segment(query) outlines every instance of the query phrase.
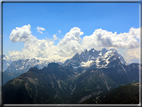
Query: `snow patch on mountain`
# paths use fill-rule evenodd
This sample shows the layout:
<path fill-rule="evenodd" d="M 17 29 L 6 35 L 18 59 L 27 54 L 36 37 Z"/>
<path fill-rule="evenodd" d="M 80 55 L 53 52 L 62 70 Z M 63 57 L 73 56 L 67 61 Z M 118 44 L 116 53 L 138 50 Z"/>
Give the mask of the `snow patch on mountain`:
<path fill-rule="evenodd" d="M 6 62 L 7 66 L 11 66 L 9 65 L 11 64 L 7 63 Z"/>
<path fill-rule="evenodd" d="M 12 62 L 9 57 L 3 54 L 3 71 L 5 71 L 8 67 L 8 65 L 9 67 Z M 1 57 L 2 57 L 0 53 L 0 59 L 1 61 Z M 1 65 L 0 68 L 1 70 Z"/>
<path fill-rule="evenodd" d="M 100 52 L 99 55 L 102 55 L 102 52 Z"/>
<path fill-rule="evenodd" d="M 27 72 L 31 67 L 35 67 L 35 66 L 39 69 L 41 69 L 49 64 L 50 62 L 46 60 L 41 60 L 33 58 L 34 59 L 24 59 L 16 61 L 13 61 L 10 65 L 6 70 L 6 71 L 13 72 Z"/>
<path fill-rule="evenodd" d="M 86 62 L 81 62 L 80 66 L 83 67 L 90 67 L 90 66 L 93 61 L 94 60 L 90 60 Z"/>
<path fill-rule="evenodd" d="M 123 57 L 118 53 L 116 49 L 112 49 L 106 50 L 104 47 L 102 50 L 98 51 L 93 48 L 89 50 L 86 49 L 82 52 L 79 54 L 78 53 L 73 56 L 73 58 L 67 60 L 64 64 L 64 66 L 70 65 L 71 66 L 76 69 L 80 67 L 85 67 L 87 68 L 94 65 L 94 67 L 98 68 L 102 68 L 113 67 L 118 64 L 120 63 L 125 64 L 126 64 L 126 63 Z"/>
<path fill-rule="evenodd" d="M 81 53 L 77 53 L 70 59 L 66 60 L 64 64 L 63 63 L 59 61 L 60 62 L 55 61 L 57 63 L 58 63 L 64 66 L 71 66 L 75 69 L 73 70 L 79 70 L 77 69 L 81 67 L 84 68 L 88 68 L 92 66 L 98 68 L 105 68 L 114 66 L 118 63 L 126 64 L 125 60 L 124 59 L 117 51 L 118 50 L 113 49 L 107 50 L 104 48 L 103 49 L 98 51 L 93 48 L 89 50 L 86 49 L 82 52 Z M 25 72 L 29 70 L 29 68 L 34 67 L 38 67 L 36 68 L 41 69 L 49 64 L 49 63 L 54 62 L 54 61 L 49 60 L 45 59 L 38 59 L 32 58 L 34 59 L 24 59 L 16 61 L 11 62 L 13 63 L 8 63 L 6 62 L 7 69 L 6 71 L 14 72 L 19 71 Z M 8 57 L 3 58 L 8 60 Z"/>
<path fill-rule="evenodd" d="M 100 57 L 99 56 L 96 60 L 96 66 L 99 66 L 100 60 L 99 62 Z"/>

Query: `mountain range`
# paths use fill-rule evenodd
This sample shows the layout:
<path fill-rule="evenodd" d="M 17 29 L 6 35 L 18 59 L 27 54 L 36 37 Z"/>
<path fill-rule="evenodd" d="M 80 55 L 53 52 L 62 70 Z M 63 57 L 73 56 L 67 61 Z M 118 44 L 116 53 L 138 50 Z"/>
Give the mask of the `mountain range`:
<path fill-rule="evenodd" d="M 124 59 L 117 51 L 118 50 L 113 49 L 107 50 L 104 48 L 100 51 L 98 51 L 93 48 L 87 51 L 87 49 L 80 53 L 81 54 L 77 53 L 70 59 L 67 59 L 64 63 L 60 62 L 56 62 L 59 63 L 61 65 L 65 66 L 63 67 L 69 66 L 73 68 L 76 72 L 81 73 L 85 72 L 85 70 L 95 68 L 103 68 L 112 67 L 117 65 L 121 63 L 126 65 L 126 61 Z M 5 61 L 4 65 L 5 64 L 9 64 L 10 65 L 6 67 L 8 68 L 3 72 L 3 84 L 4 84 L 8 81 L 26 72 L 32 67 L 38 67 L 36 68 L 41 69 L 46 66 L 51 62 L 46 60 L 41 60 L 37 59 L 33 58 L 35 59 L 23 59 L 16 61 L 15 61 L 8 63 L 9 61 L 10 60 Z"/>
<path fill-rule="evenodd" d="M 101 93 L 109 91 L 121 85 L 133 82 L 134 81 L 138 81 L 138 76 L 139 72 L 138 68 L 138 64 L 133 64 L 126 66 L 123 65 L 123 67 L 126 67 L 126 69 L 133 68 L 133 71 L 131 71 L 127 70 L 127 74 L 123 69 L 122 66 L 113 67 L 114 68 L 109 68 L 97 69 L 99 68 L 88 70 L 84 73 L 79 75 L 73 70 L 67 67 L 65 68 L 60 65 L 56 63 L 51 63 L 47 65 L 49 66 L 39 70 L 37 67 L 31 68 L 30 67 L 29 71 L 21 75 L 16 78 L 9 81 L 3 86 L 3 103 L 6 104 L 28 103 L 32 104 L 35 103 L 42 104 L 40 103 L 51 104 L 72 104 L 81 103 L 86 100 L 92 97 L 93 96 L 98 95 Z M 131 75 L 131 74 L 135 74 L 136 75 Z"/>
<path fill-rule="evenodd" d="M 43 68 L 43 67 L 48 65 L 49 61 L 45 60 L 41 60 L 33 58 L 34 59 L 23 59 L 16 61 L 12 61 L 10 65 L 6 67 L 8 68 L 3 72 L 3 84 L 4 84 L 8 81 L 26 72 L 31 68 L 33 67 L 37 67 L 39 69 Z M 5 64 L 7 63 L 2 62 Z M 6 62 L 5 59 L 4 61 Z"/>
<path fill-rule="evenodd" d="M 107 50 L 104 48 L 100 51 L 98 51 L 93 48 L 91 50 L 87 51 L 87 49 L 83 52 L 79 53 L 81 54 L 77 53 L 70 59 L 66 60 L 64 64 L 62 65 L 65 66 L 72 66 L 74 69 L 75 70 L 80 73 L 81 73 L 88 69 L 97 68 L 103 68 L 116 67 L 114 66 L 121 64 L 119 63 L 126 65 L 126 61 L 124 59 L 117 51 L 118 50 L 113 49 Z"/>
<path fill-rule="evenodd" d="M 137 63 L 133 63 L 128 65 L 122 56 L 114 49 L 107 50 L 104 48 L 100 51 L 93 49 L 89 50 L 85 50 L 81 53 L 77 53 L 70 59 L 66 60 L 63 64 L 59 62 L 57 63 L 49 63 L 45 61 L 43 64 L 41 60 L 41 62 L 36 59 L 19 60 L 11 63 L 5 72 L 3 72 L 3 104 L 22 104 L 24 103 L 29 104 L 36 104 L 34 103 L 41 104 L 75 104 L 82 103 L 93 97 L 97 96 L 101 94 L 112 90 L 122 85 L 127 84 L 133 82 L 139 81 L 139 73 L 140 65 Z"/>
<path fill-rule="evenodd" d="M 8 67 L 8 65 L 9 67 L 12 62 L 6 55 L 1 55 L 0 53 L 0 61 L 2 56 L 3 58 L 3 71 L 5 71 Z M 1 70 L 1 65 L 0 68 Z"/>

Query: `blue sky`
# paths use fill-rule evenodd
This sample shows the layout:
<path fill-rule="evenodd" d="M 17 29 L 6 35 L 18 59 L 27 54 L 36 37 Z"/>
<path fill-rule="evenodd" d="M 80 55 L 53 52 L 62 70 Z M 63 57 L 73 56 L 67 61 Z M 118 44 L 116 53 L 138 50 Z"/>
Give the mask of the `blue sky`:
<path fill-rule="evenodd" d="M 4 54 L 8 55 L 9 57 L 9 51 L 19 51 L 21 52 L 24 47 L 25 43 L 25 42 L 16 41 L 18 42 L 13 43 L 9 38 L 13 29 L 16 29 L 16 27 L 21 27 L 29 24 L 31 27 L 31 31 L 32 35 L 36 37 L 39 41 L 40 40 L 47 38 L 52 41 L 54 41 L 53 45 L 58 45 L 59 41 L 63 39 L 67 32 L 69 32 L 72 28 L 76 27 L 80 28 L 83 33 L 80 37 L 82 40 L 85 36 L 89 36 L 93 34 L 93 33 L 96 29 L 100 29 L 105 30 L 112 33 L 117 32 L 117 34 L 124 33 L 128 33 L 131 27 L 132 28 L 139 28 L 139 3 L 3 3 L 3 50 Z M 37 26 L 42 27 L 45 29 L 42 34 L 37 31 Z M 53 35 L 56 34 L 57 40 L 53 40 Z M 62 31 L 59 35 L 58 30 Z M 118 47 L 120 50 L 123 50 Z"/>

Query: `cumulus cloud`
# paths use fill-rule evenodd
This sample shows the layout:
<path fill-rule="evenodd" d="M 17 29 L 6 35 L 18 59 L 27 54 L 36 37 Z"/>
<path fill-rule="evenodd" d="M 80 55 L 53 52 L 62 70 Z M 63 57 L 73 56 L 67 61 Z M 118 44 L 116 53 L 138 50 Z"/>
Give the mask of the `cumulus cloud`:
<path fill-rule="evenodd" d="M 42 40 L 36 39 L 34 41 L 26 42 L 24 45 L 24 47 L 21 52 L 17 51 L 15 51 L 9 52 L 9 54 L 13 61 L 14 60 L 18 60 L 16 58 L 20 59 L 24 59 L 28 58 L 26 59 L 35 58 L 49 58 L 47 57 L 52 56 L 56 54 L 57 54 L 58 49 L 57 46 L 53 45 L 54 42 L 52 41 L 47 40 L 43 39 Z"/>
<path fill-rule="evenodd" d="M 137 62 L 137 64 L 140 60 L 140 48 L 141 47 L 137 48 L 125 50 L 124 51 L 126 55 L 125 59 L 128 63 Z"/>
<path fill-rule="evenodd" d="M 24 59 L 39 58 L 43 58 L 52 61 L 62 61 L 64 62 L 67 58 L 71 58 L 74 54 L 79 53 L 85 49 L 92 48 L 98 49 L 101 48 L 110 48 L 110 47 L 118 49 L 119 48 L 125 48 L 129 50 L 126 52 L 125 53 L 129 56 L 133 56 L 138 59 L 139 58 L 138 55 L 137 50 L 133 50 L 139 48 L 139 42 L 136 40 L 140 38 L 140 34 L 139 29 L 133 28 L 130 29 L 128 33 L 120 33 L 120 34 L 109 32 L 105 30 L 99 29 L 95 30 L 92 35 L 83 37 L 83 39 L 81 39 L 81 35 L 85 34 L 81 31 L 81 29 L 77 27 L 72 28 L 69 32 L 67 32 L 63 38 L 63 39 L 60 40 L 57 45 L 54 45 L 54 41 L 48 38 L 46 39 L 38 39 L 34 36 L 31 33 L 31 27 L 30 25 L 26 25 L 22 27 L 16 27 L 16 29 L 13 29 L 9 37 L 12 42 L 25 42 L 24 45 L 24 47 L 21 52 L 19 51 L 15 51 L 9 52 L 9 55 L 12 60 Z M 58 39 L 57 38 L 56 34 L 54 34 L 53 37 L 54 40 Z"/>
<path fill-rule="evenodd" d="M 15 61 L 20 59 L 24 59 L 24 57 L 22 53 L 23 52 L 17 51 L 11 51 L 13 52 L 9 51 L 10 60 Z"/>
<path fill-rule="evenodd" d="M 135 48 L 139 47 L 139 43 L 137 39 L 141 38 L 140 37 L 140 29 L 130 28 L 129 32 L 127 33 L 122 33 L 118 34 L 115 32 L 116 33 L 109 32 L 105 30 L 99 29 L 95 30 L 92 35 L 88 36 L 85 36 L 83 39 L 83 44 L 87 47 L 85 48 L 90 47 L 90 48 L 97 47 L 110 47 L 125 48 L 129 49 L 134 48 Z"/>
<path fill-rule="evenodd" d="M 24 25 L 23 27 L 16 27 L 16 29 L 13 29 L 11 33 L 9 39 L 10 37 L 10 41 L 15 42 L 24 42 L 29 41 L 33 38 L 34 38 L 31 34 L 31 27 L 28 23 L 28 25 Z"/>
<path fill-rule="evenodd" d="M 130 28 L 129 32 L 131 36 L 135 38 L 140 39 L 140 28 L 132 28 L 134 27 Z"/>
<path fill-rule="evenodd" d="M 43 31 L 45 31 L 45 28 L 37 26 L 37 28 L 36 28 L 39 33 L 43 34 L 42 30 Z"/>
<path fill-rule="evenodd" d="M 61 32 L 61 30 L 58 30 L 59 35 Z"/>
<path fill-rule="evenodd" d="M 57 40 L 57 37 L 55 33 L 53 36 L 54 41 L 55 40 Z"/>
<path fill-rule="evenodd" d="M 70 56 L 74 54 L 83 50 L 83 46 L 82 45 L 80 36 L 84 34 L 85 33 L 81 32 L 81 29 L 77 27 L 72 28 L 67 34 L 66 32 L 66 34 L 62 40 L 60 40 L 57 46 L 58 46 L 60 50 L 60 54 L 63 56 Z"/>
<path fill-rule="evenodd" d="M 63 61 L 63 62 L 68 58 L 70 57 L 63 57 L 59 55 L 60 51 L 59 47 L 54 45 L 53 46 L 54 42 L 55 41 L 51 41 L 49 38 L 43 39 L 38 39 L 34 36 L 31 33 L 31 29 L 30 31 L 31 26 L 30 25 L 26 25 L 20 28 L 16 27 L 16 29 L 12 30 L 10 37 L 10 40 L 14 42 L 25 42 L 24 45 L 24 49 L 23 47 L 22 51 L 9 51 L 9 56 L 12 61 L 15 61 L 21 59 L 29 59 L 34 58 L 41 59 L 43 58 L 52 62 L 52 61 L 56 62 L 57 61 Z M 54 39 L 58 39 L 57 38 L 55 34 Z"/>

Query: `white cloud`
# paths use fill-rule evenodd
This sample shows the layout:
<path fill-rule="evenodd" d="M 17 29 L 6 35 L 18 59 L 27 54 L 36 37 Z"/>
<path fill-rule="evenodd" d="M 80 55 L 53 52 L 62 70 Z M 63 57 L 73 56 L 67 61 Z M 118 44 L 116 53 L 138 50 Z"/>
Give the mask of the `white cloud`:
<path fill-rule="evenodd" d="M 81 32 L 81 29 L 77 27 L 72 28 L 67 34 L 66 32 L 66 34 L 62 40 L 60 40 L 57 46 L 59 47 L 60 51 L 60 55 L 65 56 L 71 56 L 78 52 L 82 51 L 83 49 L 83 47 L 81 43 L 81 38 L 79 37 L 85 33 Z"/>
<path fill-rule="evenodd" d="M 48 57 L 50 51 L 51 52 L 54 54 L 55 53 L 51 51 L 56 48 L 52 46 L 55 46 L 53 44 L 54 42 L 47 40 L 41 39 L 43 40 L 36 39 L 33 41 L 27 42 L 24 44 L 24 48 L 20 54 L 24 53 L 24 56 L 27 56 L 28 58 L 33 57 Z"/>
<path fill-rule="evenodd" d="M 140 47 L 139 46 L 139 42 L 136 40 L 140 38 L 140 29 L 130 28 L 129 32 L 127 33 L 122 33 L 118 34 L 115 32 L 116 33 L 109 32 L 105 30 L 99 29 L 95 30 L 92 35 L 88 36 L 86 36 L 83 38 L 83 42 L 84 46 L 92 48 L 95 47 L 110 47 L 125 48 L 129 49 L 134 48 Z"/>
<path fill-rule="evenodd" d="M 59 35 L 61 32 L 61 30 L 58 30 Z"/>
<path fill-rule="evenodd" d="M 124 51 L 126 55 L 125 59 L 127 63 L 128 61 L 128 63 L 137 62 L 138 63 L 140 59 L 140 48 L 141 47 L 137 48 L 125 50 Z"/>
<path fill-rule="evenodd" d="M 52 59 L 61 60 L 62 58 L 62 61 L 74 55 L 75 53 L 80 52 L 85 49 L 82 47 L 81 40 L 80 36 L 84 33 L 82 32 L 81 32 L 80 28 L 74 27 L 67 33 L 66 34 L 62 40 L 60 40 L 57 46 L 53 45 L 54 43 L 55 42 L 48 39 L 49 38 L 45 39 L 41 39 L 43 40 L 38 39 L 34 36 L 33 36 L 29 39 L 30 40 L 25 42 L 24 47 L 21 52 L 17 51 L 15 51 L 9 52 L 9 56 L 10 56 L 12 60 L 22 59 L 31 58 L 47 58 L 51 60 Z M 58 39 L 57 38 L 56 35 L 53 35 L 54 40 Z"/>
<path fill-rule="evenodd" d="M 129 32 L 131 36 L 135 38 L 140 39 L 140 28 L 132 28 L 134 27 L 130 28 Z"/>
<path fill-rule="evenodd" d="M 39 33 L 43 34 L 42 30 L 43 31 L 45 31 L 45 28 L 37 26 L 37 28 L 36 28 Z"/>
<path fill-rule="evenodd" d="M 28 25 L 24 25 L 23 27 L 16 27 L 16 29 L 13 29 L 11 33 L 9 39 L 10 37 L 10 41 L 15 42 L 25 42 L 31 40 L 33 38 L 34 38 L 31 34 L 31 27 L 28 23 Z"/>
<path fill-rule="evenodd" d="M 55 33 L 53 36 L 54 41 L 55 40 L 57 40 L 57 37 Z"/>
<path fill-rule="evenodd" d="M 35 41 L 27 42 L 24 44 L 24 50 L 23 48 L 21 52 L 17 51 L 15 51 L 9 52 L 9 57 L 10 55 L 11 60 L 26 59 L 37 58 L 47 58 L 51 59 L 51 57 L 53 58 L 55 56 L 60 56 L 58 55 L 58 51 L 59 51 L 57 46 L 53 45 L 54 42 L 49 40 L 41 39 L 43 40 L 36 39 Z M 59 60 L 58 58 L 57 60 Z"/>
<path fill-rule="evenodd" d="M 15 51 L 11 51 L 13 52 L 9 51 L 10 60 L 15 61 L 20 59 L 24 59 L 24 57 L 22 53 L 23 52 Z"/>
<path fill-rule="evenodd" d="M 13 30 L 12 31 L 10 36 L 10 40 L 14 42 L 18 42 L 20 41 L 25 42 L 24 45 L 24 47 L 21 52 L 19 51 L 9 51 L 9 56 L 11 60 L 15 61 L 19 59 L 29 59 L 33 58 L 42 59 L 42 58 L 46 59 L 50 61 L 54 61 L 55 62 L 61 60 L 59 61 L 64 61 L 68 58 L 70 57 L 63 57 L 59 55 L 60 50 L 59 49 L 57 46 L 53 45 L 54 41 L 52 41 L 49 39 L 48 38 L 44 39 L 40 40 L 42 39 L 37 39 L 36 37 L 31 34 L 30 25 L 26 25 L 21 28 L 17 28 Z M 56 39 L 56 36 L 54 36 L 54 39 Z M 24 33 L 22 32 L 27 32 L 25 33 Z M 20 35 L 20 36 L 18 35 L 19 33 Z M 30 33 L 26 33 L 28 32 Z"/>
<path fill-rule="evenodd" d="M 86 48 L 93 48 L 97 49 L 102 48 L 108 48 L 112 47 L 117 49 L 120 48 L 124 48 L 129 50 L 126 52 L 125 52 L 128 57 L 127 56 L 127 61 L 129 61 L 133 58 L 128 56 L 132 56 L 136 59 L 138 59 L 139 54 L 138 53 L 137 48 L 139 48 L 139 42 L 136 40 L 139 39 L 140 34 L 139 33 L 139 29 L 131 28 L 128 33 L 122 33 L 120 34 L 109 32 L 105 30 L 99 29 L 95 30 L 93 34 L 89 36 L 85 36 L 82 41 L 80 37 L 80 36 L 84 34 L 81 30 L 80 28 L 76 27 L 72 28 L 69 32 L 65 34 L 64 38 L 60 40 L 58 44 L 55 46 L 53 41 L 47 38 L 48 39 L 38 39 L 34 36 L 31 33 L 31 27 L 30 25 L 26 25 L 22 27 L 16 27 L 16 29 L 13 29 L 9 37 L 12 42 L 25 42 L 24 45 L 24 47 L 21 52 L 19 51 L 15 51 L 9 52 L 9 57 L 13 60 L 23 59 L 40 58 L 44 58 L 50 61 L 62 61 L 64 62 L 67 58 L 71 58 L 75 53 L 83 51 Z M 54 35 L 53 36 L 54 40 L 58 39 L 57 38 L 56 34 Z"/>

